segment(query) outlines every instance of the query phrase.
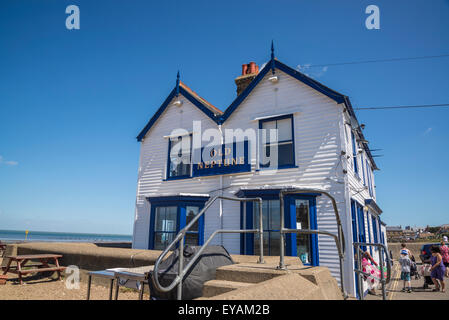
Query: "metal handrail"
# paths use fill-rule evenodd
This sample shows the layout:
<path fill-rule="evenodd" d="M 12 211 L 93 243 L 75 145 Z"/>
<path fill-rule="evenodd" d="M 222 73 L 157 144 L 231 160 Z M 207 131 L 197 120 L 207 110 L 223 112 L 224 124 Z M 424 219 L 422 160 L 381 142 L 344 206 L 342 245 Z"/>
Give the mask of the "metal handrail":
<path fill-rule="evenodd" d="M 357 251 L 357 266 L 358 268 L 354 268 L 354 270 L 357 274 L 358 280 L 358 288 L 357 288 L 361 301 L 364 298 L 362 290 L 362 283 L 361 274 L 365 273 L 359 269 L 361 265 L 361 256 L 360 251 L 364 252 L 359 248 L 362 246 L 372 246 L 381 248 L 379 255 L 380 275 L 380 281 L 382 285 L 382 296 L 383 300 L 386 300 L 386 290 L 385 285 L 390 282 L 391 278 L 391 262 L 390 258 L 387 253 L 388 251 L 387 247 L 381 243 L 372 243 L 356 242 L 352 244 Z M 384 277 L 383 268 L 384 264 L 383 255 L 382 249 L 386 255 L 387 265 L 387 277 L 385 280 Z"/>
<path fill-rule="evenodd" d="M 344 289 L 343 268 L 343 263 L 345 251 L 345 240 L 340 218 L 336 202 L 333 196 L 331 196 L 328 192 L 316 189 L 284 189 L 280 191 L 280 254 L 280 260 L 278 268 L 285 270 L 286 268 L 284 260 L 285 252 L 284 253 L 285 239 L 285 233 L 303 233 L 324 234 L 333 237 L 337 244 L 337 249 L 339 253 L 340 279 L 340 287 L 345 299 L 347 295 Z M 298 232 L 302 230 L 294 229 L 286 229 L 284 221 L 284 195 L 293 194 L 306 194 L 309 193 L 317 193 L 326 195 L 331 200 L 336 218 L 338 234 L 336 235 L 326 231 L 314 230 L 304 230 L 304 232 Z"/>
<path fill-rule="evenodd" d="M 259 240 L 260 254 L 258 263 L 264 263 L 263 248 L 263 223 L 262 202 L 262 198 L 258 197 L 252 198 L 237 198 L 222 196 L 216 196 L 208 201 L 201 211 L 193 218 L 191 222 L 180 231 L 175 238 L 165 249 L 155 262 L 152 279 L 153 283 L 157 289 L 163 292 L 167 292 L 172 290 L 177 284 L 177 299 L 181 301 L 182 295 L 182 282 L 184 275 L 199 257 L 213 237 L 220 233 L 259 233 Z M 259 202 L 259 229 L 231 230 L 216 230 L 208 239 L 194 256 L 186 267 L 183 266 L 184 260 L 183 254 L 184 248 L 184 239 L 187 232 L 217 199 L 221 199 L 242 202 L 248 202 L 255 201 Z M 179 241 L 179 255 L 178 274 L 170 285 L 164 288 L 160 283 L 158 277 L 159 266 L 163 259 L 168 253 Z"/>

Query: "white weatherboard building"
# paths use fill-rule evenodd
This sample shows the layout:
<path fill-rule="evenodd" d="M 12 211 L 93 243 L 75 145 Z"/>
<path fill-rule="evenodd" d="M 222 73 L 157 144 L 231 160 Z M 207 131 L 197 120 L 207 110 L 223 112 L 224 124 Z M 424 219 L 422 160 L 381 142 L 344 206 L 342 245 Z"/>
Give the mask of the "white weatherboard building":
<path fill-rule="evenodd" d="M 217 195 L 236 197 L 263 197 L 264 249 L 266 255 L 279 255 L 280 237 L 279 233 L 280 209 L 279 191 L 284 188 L 304 187 L 327 191 L 336 199 L 345 237 L 344 281 L 347 292 L 355 296 L 355 283 L 353 242 L 386 242 L 385 228 L 381 226 L 380 216 L 382 212 L 376 203 L 376 192 L 373 171 L 378 169 L 369 149 L 348 97 L 330 89 L 274 58 L 273 53 L 271 60 L 259 71 L 255 63 L 242 66 L 242 74 L 236 80 L 238 96 L 225 111 L 221 111 L 199 96 L 178 79 L 175 87 L 141 132 L 137 138 L 141 144 L 135 217 L 133 236 L 133 248 L 159 250 L 165 248 L 179 231 L 198 213 L 208 200 Z M 257 229 L 257 204 L 222 200 L 216 201 L 186 238 L 186 244 L 201 245 L 216 229 Z M 317 192 L 303 195 L 293 195 L 285 197 L 284 216 L 286 228 L 318 229 L 337 234 L 336 219 L 330 200 Z M 304 264 L 326 266 L 340 282 L 338 254 L 334 240 L 327 236 L 288 234 L 286 238 L 285 254 L 300 257 Z M 257 234 L 222 234 L 213 239 L 213 244 L 222 245 L 232 254 L 258 254 Z M 226 129 L 239 129 L 257 132 L 261 129 L 277 129 L 277 141 L 268 143 L 262 139 L 252 140 L 247 138 L 239 142 L 224 139 Z M 207 132 L 223 132 L 223 139 L 212 146 Z M 266 162 L 265 157 L 277 155 L 276 167 Z M 378 249 L 368 248 L 376 259 Z"/>

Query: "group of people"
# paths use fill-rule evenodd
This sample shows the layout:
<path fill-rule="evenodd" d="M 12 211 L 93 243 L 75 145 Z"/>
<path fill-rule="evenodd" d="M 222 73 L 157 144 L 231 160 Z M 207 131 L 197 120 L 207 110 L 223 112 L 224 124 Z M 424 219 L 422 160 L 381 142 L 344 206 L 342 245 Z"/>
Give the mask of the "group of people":
<path fill-rule="evenodd" d="M 430 276 L 435 287 L 432 291 L 440 291 L 445 292 L 445 286 L 444 277 L 449 277 L 449 247 L 446 245 L 447 237 L 442 240 L 440 246 L 434 245 L 430 248 L 431 253 L 430 262 L 431 265 L 430 270 Z M 401 247 L 399 263 L 401 267 L 401 280 L 403 280 L 404 285 L 402 291 L 412 292 L 411 283 L 411 271 L 414 259 L 410 251 L 406 248 L 406 244 L 402 242 Z"/>

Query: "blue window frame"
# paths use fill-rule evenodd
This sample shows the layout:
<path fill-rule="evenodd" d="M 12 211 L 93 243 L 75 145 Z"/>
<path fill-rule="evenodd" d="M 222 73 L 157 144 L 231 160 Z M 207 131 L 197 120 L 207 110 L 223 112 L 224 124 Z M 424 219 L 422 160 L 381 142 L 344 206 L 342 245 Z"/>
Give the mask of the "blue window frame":
<path fill-rule="evenodd" d="M 355 136 L 352 130 L 351 132 L 352 141 L 353 157 L 353 166 L 355 174 L 358 176 L 358 171 L 357 154 L 357 146 Z"/>
<path fill-rule="evenodd" d="M 367 185 L 366 180 L 365 170 L 364 161 L 364 157 L 362 153 L 361 156 L 361 161 L 362 169 L 361 167 L 363 179 L 363 184 L 366 186 Z"/>
<path fill-rule="evenodd" d="M 190 178 L 191 174 L 192 136 L 187 134 L 186 136 L 172 137 L 169 138 L 168 145 L 167 173 L 166 178 L 167 180 L 176 179 Z"/>
<path fill-rule="evenodd" d="M 372 175 L 372 170 L 370 165 L 367 159 L 366 162 L 366 168 L 367 172 L 368 182 L 369 193 L 372 198 L 373 196 L 373 192 Z"/>
<path fill-rule="evenodd" d="M 154 197 L 148 198 L 151 204 L 149 242 L 148 248 L 151 250 L 163 250 L 166 246 L 172 242 L 176 234 L 190 222 L 194 217 L 204 206 L 209 197 L 181 196 L 171 196 L 167 197 Z M 202 245 L 204 241 L 204 217 L 203 215 L 186 235 L 185 243 L 191 245 Z"/>
<path fill-rule="evenodd" d="M 261 197 L 263 201 L 264 247 L 264 254 L 269 255 L 279 255 L 280 237 L 279 229 L 280 227 L 280 212 L 279 189 L 274 189 L 270 190 L 248 190 L 240 191 L 236 196 L 243 197 Z M 284 220 L 286 228 L 317 229 L 316 197 L 320 194 L 308 194 L 304 195 L 292 195 L 284 197 Z M 287 234 L 285 244 L 285 254 L 291 256 L 299 256 L 305 265 L 319 266 L 318 239 L 317 235 L 305 235 Z M 241 228 L 252 229 L 257 228 L 258 222 L 258 214 L 256 214 L 257 205 L 252 202 L 248 202 L 241 205 Z M 251 234 L 241 234 L 241 254 L 251 255 L 259 253 L 258 240 L 257 235 Z"/>
<path fill-rule="evenodd" d="M 379 243 L 378 232 L 378 225 L 377 220 L 375 216 L 372 216 L 372 221 L 373 231 L 374 241 L 375 243 Z"/>
<path fill-rule="evenodd" d="M 282 116 L 265 119 L 259 121 L 259 129 L 265 129 L 265 141 L 262 137 L 262 134 L 259 135 L 259 164 L 260 168 L 264 168 L 273 167 L 269 160 L 270 154 L 270 146 L 273 145 L 277 145 L 278 159 L 277 169 L 295 167 L 295 157 L 294 134 L 294 126 L 293 115 L 286 115 Z M 272 144 L 270 144 L 270 129 L 278 129 L 278 141 Z"/>
<path fill-rule="evenodd" d="M 355 201 L 351 199 L 351 208 L 352 228 L 352 237 L 353 243 L 358 242 L 358 230 L 357 213 L 357 209 L 356 202 Z M 357 268 L 357 260 L 355 256 L 357 252 L 355 247 L 353 248 L 354 258 L 354 268 L 358 269 Z M 358 280 L 357 273 L 354 272 L 355 278 L 355 288 L 358 288 Z M 356 294 L 358 298 L 358 290 L 356 290 Z"/>
<path fill-rule="evenodd" d="M 365 220 L 364 215 L 365 217 L 363 210 L 363 206 L 356 202 L 357 221 L 358 223 L 358 241 L 361 242 L 366 242 L 366 237 Z M 366 251 L 367 250 L 366 246 L 361 246 L 362 250 Z"/>

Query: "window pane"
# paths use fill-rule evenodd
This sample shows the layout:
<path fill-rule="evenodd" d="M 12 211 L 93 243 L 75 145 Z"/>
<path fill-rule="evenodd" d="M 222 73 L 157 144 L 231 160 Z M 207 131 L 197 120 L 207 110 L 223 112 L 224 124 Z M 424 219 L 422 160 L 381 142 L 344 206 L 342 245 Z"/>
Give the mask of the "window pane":
<path fill-rule="evenodd" d="M 155 219 L 155 231 L 170 231 L 174 232 L 176 231 L 177 221 L 177 207 L 157 207 L 155 211 L 156 212 Z"/>
<path fill-rule="evenodd" d="M 296 224 L 297 222 L 296 229 L 310 229 L 310 221 L 309 200 L 295 200 L 296 212 Z M 297 246 L 297 253 L 303 263 L 307 264 L 311 264 L 311 254 L 310 239 L 310 235 L 302 234 L 297 234 L 296 240 Z"/>
<path fill-rule="evenodd" d="M 188 225 L 199 212 L 199 207 L 195 206 L 186 206 L 186 226 Z M 190 229 L 189 227 L 189 231 L 198 231 L 198 220 Z"/>
<path fill-rule="evenodd" d="M 289 143 L 284 143 L 278 146 L 278 153 L 279 151 L 278 162 L 279 166 L 289 165 L 293 165 L 294 164 L 293 157 L 293 143 L 291 142 Z"/>
<path fill-rule="evenodd" d="M 190 159 L 190 152 L 191 154 L 190 145 L 190 137 L 186 136 L 183 144 L 183 138 L 171 138 L 170 145 L 169 155 L 170 159 L 169 170 L 169 177 L 174 177 L 179 176 L 190 175 L 190 166 L 191 168 Z"/>
<path fill-rule="evenodd" d="M 154 249 L 157 250 L 162 250 L 166 248 L 173 240 L 175 235 L 174 233 L 159 233 L 159 232 L 155 234 L 155 240 Z"/>
<path fill-rule="evenodd" d="M 279 230 L 280 228 L 280 201 L 278 200 L 270 200 L 270 222 L 269 229 L 272 230 Z"/>
<path fill-rule="evenodd" d="M 270 232 L 270 255 L 272 256 L 276 256 L 280 255 L 280 232 Z"/>
<path fill-rule="evenodd" d="M 270 129 L 276 129 L 276 121 L 269 121 L 265 122 L 262 122 L 262 129 L 266 129 L 265 133 L 265 137 L 266 137 L 264 142 L 267 143 L 271 142 L 270 141 Z M 276 136 L 273 136 L 273 140 L 275 137 Z"/>
<path fill-rule="evenodd" d="M 280 230 L 280 200 L 263 200 L 262 210 L 263 212 L 263 224 L 264 232 L 264 255 L 279 255 L 280 237 L 280 233 L 276 232 L 268 231 L 269 230 Z M 258 212 L 258 203 L 254 204 L 253 220 L 253 224 L 254 228 L 258 228 L 259 217 Z M 258 254 L 260 249 L 259 246 L 259 235 L 255 233 L 254 238 L 254 254 Z"/>
<path fill-rule="evenodd" d="M 269 232 L 264 232 L 263 237 L 264 255 L 269 255 Z M 260 253 L 259 238 L 259 234 L 257 233 L 255 234 L 254 235 L 254 254 L 257 255 Z"/>
<path fill-rule="evenodd" d="M 292 140 L 292 128 L 291 126 L 292 122 L 291 118 L 285 118 L 287 119 L 282 119 L 277 121 L 278 137 L 278 141 L 281 141 Z"/>

